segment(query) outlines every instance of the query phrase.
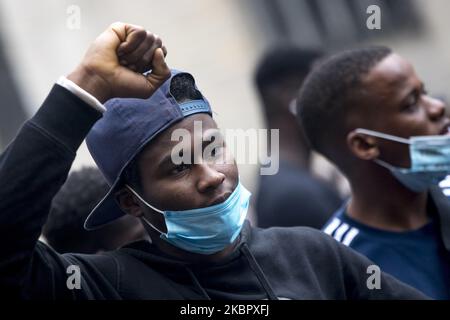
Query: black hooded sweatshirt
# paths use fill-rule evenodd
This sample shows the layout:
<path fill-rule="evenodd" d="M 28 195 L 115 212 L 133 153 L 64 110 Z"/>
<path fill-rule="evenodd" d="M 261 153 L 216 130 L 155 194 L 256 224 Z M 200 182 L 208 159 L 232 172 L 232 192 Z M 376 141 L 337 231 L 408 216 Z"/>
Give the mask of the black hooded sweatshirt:
<path fill-rule="evenodd" d="M 26 299 L 262 299 L 418 299 L 425 298 L 420 292 L 381 272 L 381 289 L 368 289 L 369 276 L 368 269 L 372 262 L 319 231 L 302 227 L 258 229 L 245 222 L 236 250 L 219 263 L 187 263 L 166 255 L 150 243 L 143 241 L 134 243 L 118 250 L 94 255 L 74 254 L 59 254 L 38 240 L 43 225 L 46 221 L 52 200 L 66 179 L 77 149 L 94 123 L 101 117 L 100 113 L 61 86 L 55 85 L 36 115 L 24 124 L 17 136 L 0 157 L 0 291 L 2 296 Z M 74 274 L 72 265 L 80 269 L 81 283 L 79 290 L 68 284 Z"/>

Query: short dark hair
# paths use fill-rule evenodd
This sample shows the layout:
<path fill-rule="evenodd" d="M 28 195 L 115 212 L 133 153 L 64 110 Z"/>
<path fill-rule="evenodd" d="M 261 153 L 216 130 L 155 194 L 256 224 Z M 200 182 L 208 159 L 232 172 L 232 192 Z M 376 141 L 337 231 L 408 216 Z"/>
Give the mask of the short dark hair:
<path fill-rule="evenodd" d="M 92 253 L 96 252 L 98 248 L 102 246 L 103 237 L 99 237 L 97 232 L 97 239 L 93 240 L 96 236 L 96 232 L 91 233 L 83 229 L 84 222 L 89 214 L 109 190 L 109 186 L 102 174 L 97 168 L 90 167 L 86 167 L 78 171 L 72 172 L 65 183 L 53 199 L 48 219 L 43 229 L 43 234 L 50 246 L 60 253 L 69 252 Z"/>
<path fill-rule="evenodd" d="M 185 101 L 192 100 L 202 99 L 202 95 L 199 90 L 195 89 L 195 81 L 192 75 L 186 73 L 182 73 L 174 76 L 171 81 L 170 88 L 170 92 L 177 102 L 181 103 Z"/>
<path fill-rule="evenodd" d="M 350 97 L 361 88 L 363 76 L 367 74 L 379 62 L 392 53 L 392 49 L 382 46 L 361 48 L 345 51 L 334 55 L 322 61 L 319 65 L 315 66 L 304 82 L 297 100 L 298 118 L 301 122 L 308 140 L 312 148 L 328 157 L 328 146 L 335 142 L 326 139 L 330 132 L 336 133 L 343 129 L 344 120 L 354 103 Z"/>
<path fill-rule="evenodd" d="M 180 103 L 191 100 L 203 99 L 201 92 L 195 87 L 195 81 L 191 74 L 185 73 L 181 73 L 176 75 L 171 79 L 170 88 L 170 92 L 177 102 Z M 142 191 L 142 186 L 139 165 L 139 161 L 140 153 L 138 153 L 130 162 L 125 169 L 122 176 L 125 181 L 139 192 Z"/>
<path fill-rule="evenodd" d="M 299 48 L 291 44 L 282 44 L 273 47 L 264 54 L 257 65 L 254 76 L 254 82 L 259 92 L 263 94 L 266 88 L 278 84 L 280 80 L 288 77 L 295 76 L 299 78 L 305 78 L 309 72 L 314 62 L 322 56 L 322 51 L 314 49 Z"/>

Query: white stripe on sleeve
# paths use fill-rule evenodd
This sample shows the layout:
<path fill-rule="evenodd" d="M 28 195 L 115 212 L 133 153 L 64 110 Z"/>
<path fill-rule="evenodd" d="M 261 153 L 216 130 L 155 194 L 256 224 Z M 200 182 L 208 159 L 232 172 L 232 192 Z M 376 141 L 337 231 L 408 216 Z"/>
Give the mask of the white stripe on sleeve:
<path fill-rule="evenodd" d="M 349 225 L 345 223 L 343 223 L 336 231 L 334 235 L 334 238 L 339 242 L 341 242 L 342 238 L 345 233 L 349 228 Z"/>
<path fill-rule="evenodd" d="M 340 224 L 341 222 L 338 218 L 334 218 L 330 224 L 328 224 L 324 230 L 325 233 L 329 235 L 333 235 L 332 234 Z"/>
<path fill-rule="evenodd" d="M 348 233 L 345 236 L 342 242 L 343 245 L 349 246 L 353 240 L 359 232 L 359 230 L 355 228 L 352 227 Z"/>

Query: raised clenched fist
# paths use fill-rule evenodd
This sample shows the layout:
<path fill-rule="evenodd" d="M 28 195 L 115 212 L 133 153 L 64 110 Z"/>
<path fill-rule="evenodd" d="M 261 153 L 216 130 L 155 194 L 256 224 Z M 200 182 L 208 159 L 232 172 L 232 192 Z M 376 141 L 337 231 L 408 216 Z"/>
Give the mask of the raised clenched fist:
<path fill-rule="evenodd" d="M 115 97 L 125 97 L 148 98 L 164 81 L 170 77 L 170 70 L 165 61 L 166 50 L 160 38 L 139 26 L 118 22 L 111 25 L 101 34 L 95 40 L 90 46 L 82 61 L 67 78 L 72 81 L 93 95 L 102 102 Z M 144 76 L 143 72 L 152 70 Z"/>

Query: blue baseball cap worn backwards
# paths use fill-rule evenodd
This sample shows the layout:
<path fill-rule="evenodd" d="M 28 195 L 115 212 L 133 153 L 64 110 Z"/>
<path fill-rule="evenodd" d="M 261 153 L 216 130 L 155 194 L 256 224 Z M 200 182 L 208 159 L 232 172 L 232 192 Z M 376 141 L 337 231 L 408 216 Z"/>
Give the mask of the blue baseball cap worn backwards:
<path fill-rule="evenodd" d="M 212 117 L 212 111 L 209 103 L 203 95 L 201 99 L 178 103 L 170 92 L 170 85 L 174 76 L 181 74 L 186 74 L 194 79 L 189 73 L 175 70 L 171 70 L 171 76 L 149 99 L 123 98 L 116 98 L 109 100 L 105 103 L 106 111 L 103 116 L 91 129 L 86 139 L 88 148 L 97 165 L 110 185 L 110 190 L 90 214 L 86 220 L 84 227 L 88 230 L 96 229 L 125 215 L 118 205 L 114 195 L 118 188 L 122 186 L 122 175 L 126 167 L 141 150 L 161 132 L 190 115 L 198 113 L 209 113 Z"/>

